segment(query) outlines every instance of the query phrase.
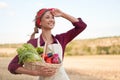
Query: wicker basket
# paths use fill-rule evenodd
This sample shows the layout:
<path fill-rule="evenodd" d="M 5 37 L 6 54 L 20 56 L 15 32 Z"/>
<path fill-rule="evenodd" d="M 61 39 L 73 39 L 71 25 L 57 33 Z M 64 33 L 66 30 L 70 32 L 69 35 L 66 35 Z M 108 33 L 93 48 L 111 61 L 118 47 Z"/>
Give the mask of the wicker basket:
<path fill-rule="evenodd" d="M 60 68 L 61 64 L 52 64 L 48 63 L 36 62 L 33 62 L 29 63 L 24 63 L 24 67 L 29 70 L 40 70 L 40 68 L 45 66 L 45 67 L 58 69 Z"/>
<path fill-rule="evenodd" d="M 45 67 L 59 69 L 61 67 L 62 63 L 57 64 L 47 63 L 44 61 L 44 56 L 42 56 L 43 61 L 41 62 L 34 62 L 24 63 L 24 67 L 29 70 L 40 70 L 40 68 L 45 66 Z M 45 43 L 43 55 L 44 53 L 45 55 L 47 47 L 47 43 Z"/>

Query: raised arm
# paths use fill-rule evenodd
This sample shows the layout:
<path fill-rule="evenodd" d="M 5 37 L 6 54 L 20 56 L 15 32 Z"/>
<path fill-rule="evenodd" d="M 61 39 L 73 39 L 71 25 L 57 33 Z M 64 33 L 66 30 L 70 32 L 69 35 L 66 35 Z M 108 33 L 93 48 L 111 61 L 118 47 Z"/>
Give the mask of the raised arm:
<path fill-rule="evenodd" d="M 56 38 L 60 41 L 63 46 L 64 46 L 72 40 L 85 29 L 87 25 L 86 24 L 81 18 L 76 18 L 66 13 L 61 11 L 62 10 L 57 9 L 53 9 L 52 14 L 56 17 L 61 17 L 66 19 L 70 21 L 74 27 L 66 32 L 59 34 L 56 35 Z"/>
<path fill-rule="evenodd" d="M 72 23 L 80 21 L 78 19 L 68 14 L 63 12 L 60 10 L 55 8 L 55 9 L 52 10 L 52 14 L 56 17 L 62 17 L 72 22 Z"/>

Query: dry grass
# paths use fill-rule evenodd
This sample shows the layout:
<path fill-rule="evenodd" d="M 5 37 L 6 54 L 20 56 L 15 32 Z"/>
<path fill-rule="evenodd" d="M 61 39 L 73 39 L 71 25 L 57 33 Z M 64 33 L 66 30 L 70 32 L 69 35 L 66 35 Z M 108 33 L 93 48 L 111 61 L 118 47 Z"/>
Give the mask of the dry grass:
<path fill-rule="evenodd" d="M 81 56 L 75 57 L 77 56 L 73 57 L 66 57 L 64 61 L 64 64 L 65 68 L 69 71 L 67 71 L 71 79 L 72 80 L 120 80 L 120 54 L 119 56 L 117 55 L 115 56 L 111 55 L 107 56 L 106 55 L 102 56 Z"/>
<path fill-rule="evenodd" d="M 6 57 L 15 56 L 17 54 L 16 49 L 17 48 L 0 48 L 0 57 Z"/>
<path fill-rule="evenodd" d="M 64 66 L 71 80 L 120 80 L 120 55 L 111 55 L 107 56 L 103 55 L 105 56 L 82 56 L 66 57 L 64 59 Z M 8 58 L 3 57 L 5 58 L 0 57 L 0 80 L 37 80 L 37 77 L 26 75 L 14 75 L 8 72 L 7 68 L 8 64 L 12 58 L 10 58 L 6 57 Z"/>
<path fill-rule="evenodd" d="M 15 53 L 16 52 L 16 48 L 0 48 L 0 53 L 9 53 L 7 54 Z"/>

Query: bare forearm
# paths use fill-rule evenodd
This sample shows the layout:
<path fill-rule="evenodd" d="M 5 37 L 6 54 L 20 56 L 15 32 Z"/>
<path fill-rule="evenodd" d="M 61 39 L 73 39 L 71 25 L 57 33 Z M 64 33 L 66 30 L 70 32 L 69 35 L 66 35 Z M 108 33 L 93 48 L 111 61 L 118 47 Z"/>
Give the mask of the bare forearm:
<path fill-rule="evenodd" d="M 63 12 L 62 11 L 62 16 L 60 16 L 72 22 L 77 22 L 80 21 L 76 18 L 70 15 Z"/>
<path fill-rule="evenodd" d="M 23 67 L 19 67 L 18 70 L 17 68 L 15 72 L 21 74 L 26 74 L 35 76 L 34 72 L 30 70 L 28 70 Z"/>
<path fill-rule="evenodd" d="M 26 74 L 34 76 L 51 76 L 55 74 L 56 73 L 56 69 L 52 68 L 54 69 L 48 68 L 44 66 L 45 67 L 38 69 L 40 70 L 29 70 L 23 67 L 21 67 L 17 68 L 15 72 L 21 74 Z"/>
<path fill-rule="evenodd" d="M 56 8 L 54 10 L 53 8 L 52 14 L 56 17 L 62 17 L 72 22 L 73 24 L 73 22 L 77 22 L 80 21 L 76 18 L 60 10 Z"/>

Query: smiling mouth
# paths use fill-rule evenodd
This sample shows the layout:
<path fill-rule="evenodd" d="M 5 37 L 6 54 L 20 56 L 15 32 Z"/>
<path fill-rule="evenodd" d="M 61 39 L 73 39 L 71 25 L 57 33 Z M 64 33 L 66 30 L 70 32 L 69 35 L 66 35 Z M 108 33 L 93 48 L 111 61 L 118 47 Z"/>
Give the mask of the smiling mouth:
<path fill-rule="evenodd" d="M 53 26 L 55 24 L 51 23 L 48 23 L 48 25 Z"/>

